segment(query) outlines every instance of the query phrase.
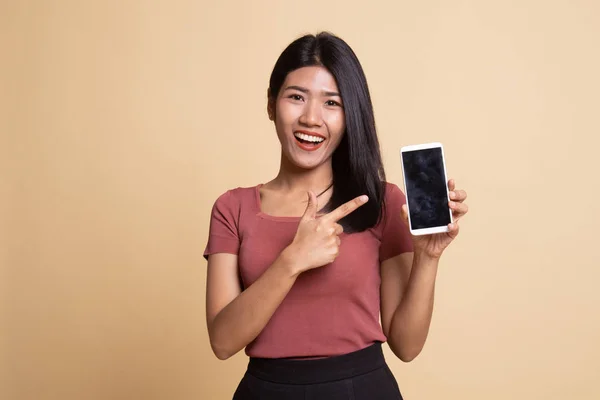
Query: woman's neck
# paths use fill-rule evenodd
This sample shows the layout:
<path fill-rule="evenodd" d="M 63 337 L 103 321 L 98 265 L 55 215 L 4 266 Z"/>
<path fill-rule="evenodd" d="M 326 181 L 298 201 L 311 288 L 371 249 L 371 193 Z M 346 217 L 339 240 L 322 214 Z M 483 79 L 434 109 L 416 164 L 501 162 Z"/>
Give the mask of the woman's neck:
<path fill-rule="evenodd" d="M 271 181 L 271 185 L 275 188 L 283 190 L 287 192 L 304 192 L 311 190 L 317 194 L 329 187 L 332 183 L 333 179 L 331 160 L 312 169 L 304 169 L 298 168 L 282 158 L 279 172 L 276 178 Z"/>

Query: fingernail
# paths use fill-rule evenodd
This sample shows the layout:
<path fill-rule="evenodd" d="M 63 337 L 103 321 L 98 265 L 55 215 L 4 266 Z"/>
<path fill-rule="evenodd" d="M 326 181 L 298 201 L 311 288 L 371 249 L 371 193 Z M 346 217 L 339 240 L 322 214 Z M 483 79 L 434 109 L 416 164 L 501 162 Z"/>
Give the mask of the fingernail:
<path fill-rule="evenodd" d="M 361 195 L 363 196 L 359 196 L 361 197 L 359 198 L 361 202 L 366 203 L 368 200 L 368 196 L 366 195 Z"/>
<path fill-rule="evenodd" d="M 455 202 L 451 201 L 449 201 L 449 205 L 450 207 L 454 207 L 455 206 Z"/>
<path fill-rule="evenodd" d="M 455 198 L 455 192 L 451 191 L 453 192 L 450 192 L 450 198 Z"/>

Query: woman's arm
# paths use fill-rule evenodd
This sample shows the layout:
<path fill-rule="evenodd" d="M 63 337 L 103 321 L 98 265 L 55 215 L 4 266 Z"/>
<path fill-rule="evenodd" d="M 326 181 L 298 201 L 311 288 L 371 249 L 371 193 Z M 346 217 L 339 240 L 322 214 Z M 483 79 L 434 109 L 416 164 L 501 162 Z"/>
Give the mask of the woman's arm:
<path fill-rule="evenodd" d="M 437 234 L 417 236 L 412 236 L 414 253 L 405 253 L 382 262 L 381 269 L 382 284 L 381 289 L 382 327 L 392 350 L 402 361 L 408 362 L 415 358 L 421 351 L 425 343 L 429 330 L 433 311 L 435 284 L 439 261 L 445 249 L 459 235 L 459 228 L 458 221 L 468 213 L 468 206 L 464 202 L 468 194 L 463 190 L 456 190 L 454 180 L 450 179 L 448 183 L 449 195 L 451 200 L 448 204 L 453 216 L 453 223 L 448 225 L 448 232 Z M 407 227 L 409 226 L 407 205 L 403 204 L 401 208 L 401 217 Z"/>
<path fill-rule="evenodd" d="M 284 251 L 270 267 L 251 285 L 243 292 L 239 281 L 238 268 L 238 256 L 231 254 L 220 253 L 209 256 L 208 262 L 206 306 L 207 323 L 211 346 L 215 354 L 219 359 L 224 360 L 234 355 L 255 339 L 266 325 L 293 285 L 297 276 Z"/>
<path fill-rule="evenodd" d="M 408 362 L 414 359 L 423 349 L 429 331 L 433 310 L 435 283 L 439 259 L 420 255 L 416 253 L 405 253 L 383 262 L 381 266 L 381 302 L 382 326 L 391 350 L 404 362 Z"/>

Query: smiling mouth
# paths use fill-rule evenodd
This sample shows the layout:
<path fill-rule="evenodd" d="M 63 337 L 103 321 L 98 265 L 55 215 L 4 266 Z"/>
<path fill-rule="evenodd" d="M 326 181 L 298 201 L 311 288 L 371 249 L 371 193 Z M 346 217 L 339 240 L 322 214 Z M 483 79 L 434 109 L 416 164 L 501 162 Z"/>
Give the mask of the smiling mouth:
<path fill-rule="evenodd" d="M 295 132 L 294 136 L 298 142 L 304 145 L 311 146 L 309 145 L 315 146 L 320 145 L 325 140 L 323 137 L 306 134 L 307 133 Z"/>
<path fill-rule="evenodd" d="M 325 138 L 320 136 L 312 135 L 302 132 L 295 132 L 294 136 L 296 140 L 296 145 L 302 150 L 310 152 L 315 151 L 320 148 L 325 141 Z"/>

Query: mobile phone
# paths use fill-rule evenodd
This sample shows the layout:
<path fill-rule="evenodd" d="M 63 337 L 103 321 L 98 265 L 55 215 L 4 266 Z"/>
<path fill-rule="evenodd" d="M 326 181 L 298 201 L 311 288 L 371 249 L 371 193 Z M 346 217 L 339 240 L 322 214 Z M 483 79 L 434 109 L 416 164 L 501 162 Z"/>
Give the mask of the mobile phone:
<path fill-rule="evenodd" d="M 414 235 L 423 235 L 448 232 L 448 225 L 453 221 L 452 212 L 448 205 L 449 195 L 443 145 L 438 142 L 406 146 L 402 147 L 400 152 L 404 178 L 405 193 L 407 200 L 410 232 Z"/>

